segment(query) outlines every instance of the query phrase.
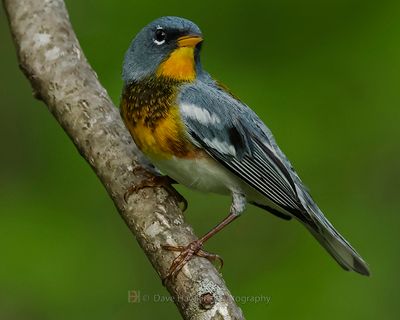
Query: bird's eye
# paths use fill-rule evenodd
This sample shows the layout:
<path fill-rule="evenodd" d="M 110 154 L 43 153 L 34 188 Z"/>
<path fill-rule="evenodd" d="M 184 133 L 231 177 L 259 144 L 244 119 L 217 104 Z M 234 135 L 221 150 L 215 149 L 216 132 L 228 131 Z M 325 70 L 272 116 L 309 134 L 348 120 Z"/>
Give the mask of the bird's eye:
<path fill-rule="evenodd" d="M 160 45 L 162 45 L 166 40 L 166 32 L 160 27 L 159 26 L 155 32 L 155 35 L 153 40 L 155 44 Z"/>

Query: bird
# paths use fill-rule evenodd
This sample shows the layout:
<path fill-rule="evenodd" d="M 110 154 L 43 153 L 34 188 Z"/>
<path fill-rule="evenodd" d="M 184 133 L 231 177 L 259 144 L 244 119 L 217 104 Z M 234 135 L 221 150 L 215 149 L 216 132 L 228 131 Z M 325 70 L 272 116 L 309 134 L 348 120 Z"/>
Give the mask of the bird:
<path fill-rule="evenodd" d="M 349 243 L 332 225 L 319 208 L 290 162 L 278 146 L 272 133 L 255 112 L 237 97 L 224 85 L 203 69 L 200 58 L 204 37 L 198 26 L 190 20 L 181 17 L 165 16 L 157 19 L 145 26 L 134 38 L 125 54 L 122 70 L 123 86 L 120 103 L 120 114 L 125 125 L 140 150 L 163 176 L 148 179 L 142 186 L 181 184 L 194 190 L 231 196 L 232 200 L 228 216 L 204 235 L 191 243 L 178 246 L 162 245 L 163 249 L 178 252 L 167 273 L 166 279 L 175 278 L 187 262 L 195 256 L 205 257 L 210 260 L 223 262 L 221 257 L 203 250 L 203 245 L 206 241 L 242 214 L 249 203 L 285 220 L 297 220 L 306 228 L 344 270 L 353 271 L 366 276 L 370 274 L 368 265 Z"/>

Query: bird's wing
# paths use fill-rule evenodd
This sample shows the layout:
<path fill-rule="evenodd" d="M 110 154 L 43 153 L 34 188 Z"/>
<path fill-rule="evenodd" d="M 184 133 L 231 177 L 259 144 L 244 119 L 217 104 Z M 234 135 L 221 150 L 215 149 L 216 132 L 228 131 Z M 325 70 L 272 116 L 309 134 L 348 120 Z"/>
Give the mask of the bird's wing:
<path fill-rule="evenodd" d="M 292 214 L 301 220 L 309 220 L 309 216 L 298 197 L 298 187 L 296 183 L 296 175 L 286 158 L 276 145 L 271 133 L 253 111 L 238 100 L 222 87 L 198 81 L 194 84 L 189 84 L 182 87 L 178 99 L 178 103 L 183 121 L 193 142 L 204 150 L 220 163 L 283 210 Z"/>
<path fill-rule="evenodd" d="M 277 145 L 270 131 L 250 108 L 241 102 L 230 93 L 207 77 L 205 82 L 201 81 L 183 87 L 178 98 L 181 114 L 193 143 L 207 151 L 211 156 L 252 187 L 276 204 L 280 211 L 274 212 L 275 208 L 265 208 L 278 216 L 287 218 L 287 212 L 294 216 L 303 223 L 326 250 L 345 270 L 354 270 L 365 275 L 369 275 L 368 266 L 358 253 L 351 246 L 335 229 L 323 214 L 311 197 L 287 158 Z"/>

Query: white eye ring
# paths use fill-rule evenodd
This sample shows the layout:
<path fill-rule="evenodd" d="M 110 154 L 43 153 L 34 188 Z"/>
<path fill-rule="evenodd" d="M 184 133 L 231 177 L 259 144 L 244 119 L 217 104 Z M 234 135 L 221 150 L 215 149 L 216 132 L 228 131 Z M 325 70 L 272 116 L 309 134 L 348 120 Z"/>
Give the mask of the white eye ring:
<path fill-rule="evenodd" d="M 157 45 L 161 45 L 165 43 L 166 41 L 166 34 L 164 30 L 161 26 L 158 26 L 155 32 L 155 39 L 154 37 L 153 42 Z"/>
<path fill-rule="evenodd" d="M 165 43 L 165 39 L 161 41 L 159 41 L 155 39 L 153 39 L 153 42 L 157 45 L 161 45 Z"/>

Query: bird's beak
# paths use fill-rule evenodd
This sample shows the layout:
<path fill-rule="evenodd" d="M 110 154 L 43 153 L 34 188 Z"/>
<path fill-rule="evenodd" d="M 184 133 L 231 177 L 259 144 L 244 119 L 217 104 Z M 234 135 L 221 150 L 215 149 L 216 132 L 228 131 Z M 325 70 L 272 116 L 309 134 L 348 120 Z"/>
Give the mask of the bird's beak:
<path fill-rule="evenodd" d="M 178 38 L 178 46 L 181 47 L 190 47 L 194 48 L 197 44 L 203 41 L 203 39 L 201 36 L 197 35 L 186 35 L 188 36 L 183 36 Z"/>

